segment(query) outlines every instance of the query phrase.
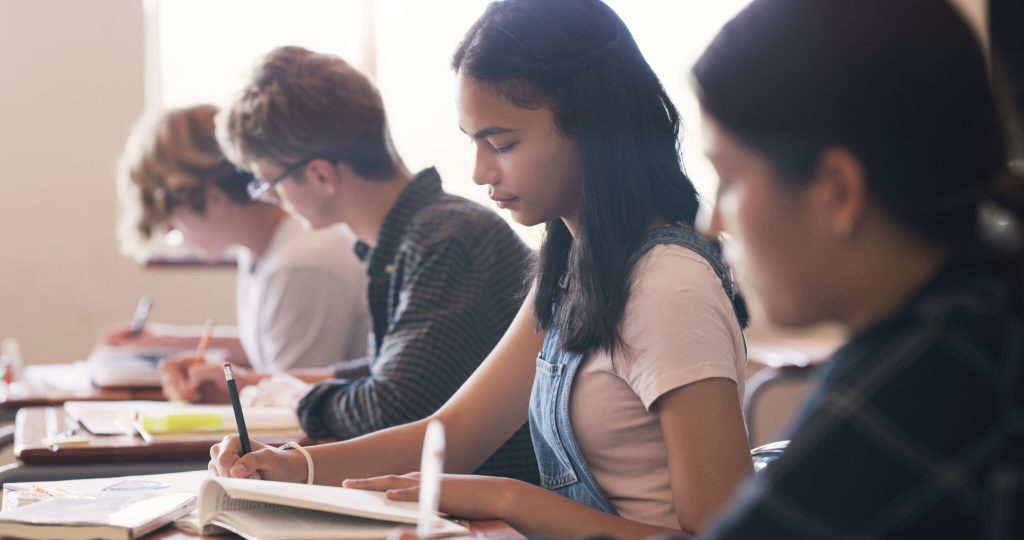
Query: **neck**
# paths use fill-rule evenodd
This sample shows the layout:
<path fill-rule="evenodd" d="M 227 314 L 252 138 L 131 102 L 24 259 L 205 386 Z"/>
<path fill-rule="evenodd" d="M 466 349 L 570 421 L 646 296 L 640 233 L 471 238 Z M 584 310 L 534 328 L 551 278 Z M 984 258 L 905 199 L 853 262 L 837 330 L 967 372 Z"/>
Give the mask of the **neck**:
<path fill-rule="evenodd" d="M 883 244 L 876 253 L 863 255 L 856 262 L 851 261 L 851 274 L 847 282 L 860 285 L 845 290 L 845 306 L 837 317 L 852 330 L 858 332 L 900 309 L 907 301 L 936 275 L 949 258 L 945 250 L 917 242 L 899 246 L 895 244 Z"/>
<path fill-rule="evenodd" d="M 383 223 L 413 176 L 406 167 L 400 164 L 398 172 L 393 177 L 385 179 L 371 179 L 355 178 L 341 196 L 341 203 L 345 206 L 342 210 L 346 221 L 356 238 L 371 246 L 377 245 Z"/>
<path fill-rule="evenodd" d="M 572 215 L 568 216 L 564 216 L 561 218 L 563 222 L 575 241 L 579 238 L 579 228 L 580 224 L 579 215 L 578 211 Z"/>
<path fill-rule="evenodd" d="M 244 209 L 239 214 L 236 230 L 236 242 L 246 248 L 252 253 L 255 260 L 259 260 L 265 253 L 273 237 L 276 230 L 283 220 L 288 219 L 286 213 L 277 206 L 273 205 L 257 203 L 252 203 L 242 208 Z"/>

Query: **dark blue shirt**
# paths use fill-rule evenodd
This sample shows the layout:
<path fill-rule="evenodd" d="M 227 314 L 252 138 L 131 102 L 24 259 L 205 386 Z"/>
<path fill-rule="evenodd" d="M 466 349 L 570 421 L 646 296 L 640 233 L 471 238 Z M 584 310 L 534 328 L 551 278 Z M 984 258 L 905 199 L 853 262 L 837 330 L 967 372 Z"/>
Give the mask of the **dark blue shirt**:
<path fill-rule="evenodd" d="M 1013 291 L 1002 278 L 959 262 L 947 266 L 900 310 L 855 337 L 831 358 L 819 388 L 813 393 L 792 432 L 790 446 L 777 461 L 744 487 L 731 509 L 703 539 L 798 539 L 887 538 L 1024 539 L 1024 322 Z"/>

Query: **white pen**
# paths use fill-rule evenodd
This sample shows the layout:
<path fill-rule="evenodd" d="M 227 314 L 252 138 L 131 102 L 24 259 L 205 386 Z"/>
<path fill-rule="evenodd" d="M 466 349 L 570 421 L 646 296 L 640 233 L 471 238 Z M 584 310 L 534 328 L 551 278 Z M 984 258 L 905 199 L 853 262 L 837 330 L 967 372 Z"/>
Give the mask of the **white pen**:
<path fill-rule="evenodd" d="M 443 470 L 445 439 L 443 424 L 437 420 L 432 420 L 427 427 L 423 447 L 420 471 L 420 482 L 419 515 L 417 527 L 417 535 L 421 538 L 431 537 L 434 533 L 434 521 L 437 515 L 440 496 L 441 477 Z"/>
<path fill-rule="evenodd" d="M 130 332 L 130 337 L 136 337 L 143 331 L 151 310 L 153 302 L 152 296 L 148 294 L 143 294 L 136 307 L 133 317 Z"/>

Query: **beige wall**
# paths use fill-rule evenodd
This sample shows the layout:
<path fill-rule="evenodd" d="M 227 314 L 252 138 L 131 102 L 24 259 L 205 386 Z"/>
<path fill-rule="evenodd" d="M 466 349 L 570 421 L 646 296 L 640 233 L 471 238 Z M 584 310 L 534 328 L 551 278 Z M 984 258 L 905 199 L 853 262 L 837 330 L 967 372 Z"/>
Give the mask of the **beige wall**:
<path fill-rule="evenodd" d="M 116 204 L 113 186 L 114 165 L 129 126 L 143 108 L 142 0 L 0 0 L 0 175 L 0 326 L 0 336 L 19 337 L 27 362 L 65 361 L 86 355 L 99 328 L 111 322 L 128 318 L 141 292 L 155 294 L 154 320 L 199 323 L 208 316 L 225 323 L 234 323 L 232 270 L 146 270 L 118 254 L 114 236 Z"/>

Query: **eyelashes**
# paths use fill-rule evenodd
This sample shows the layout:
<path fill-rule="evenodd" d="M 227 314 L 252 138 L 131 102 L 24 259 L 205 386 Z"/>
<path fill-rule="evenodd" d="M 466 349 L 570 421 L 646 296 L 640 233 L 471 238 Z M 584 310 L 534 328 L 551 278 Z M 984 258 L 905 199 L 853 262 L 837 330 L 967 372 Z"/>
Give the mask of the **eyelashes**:
<path fill-rule="evenodd" d="M 518 142 L 515 142 L 501 146 L 496 146 L 485 139 L 476 140 L 470 139 L 469 143 L 472 145 L 475 144 L 486 144 L 488 150 L 493 154 L 504 154 L 510 152 L 513 148 L 517 146 Z"/>
<path fill-rule="evenodd" d="M 492 146 L 492 152 L 496 154 L 503 154 L 508 152 L 512 150 L 516 145 L 515 143 L 510 144 L 498 147 Z"/>

